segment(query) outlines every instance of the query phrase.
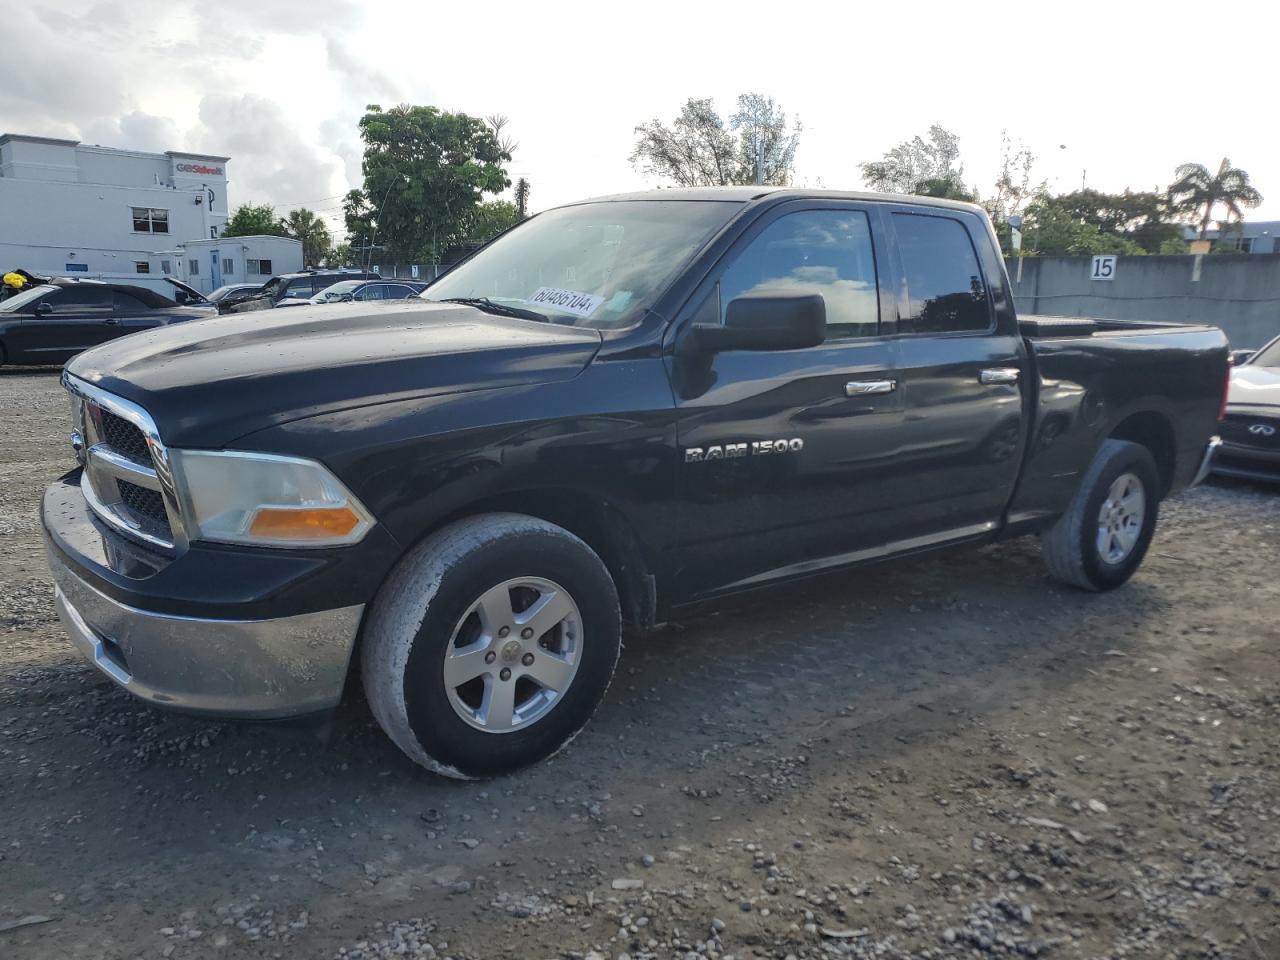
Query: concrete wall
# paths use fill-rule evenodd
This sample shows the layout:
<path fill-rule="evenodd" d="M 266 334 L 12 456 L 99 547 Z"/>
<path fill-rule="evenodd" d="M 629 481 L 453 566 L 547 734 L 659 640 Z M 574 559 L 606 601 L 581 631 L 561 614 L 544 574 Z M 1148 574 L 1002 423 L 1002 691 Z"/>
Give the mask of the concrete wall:
<path fill-rule="evenodd" d="M 1114 280 L 1091 280 L 1092 257 L 1022 257 L 1020 282 L 1018 261 L 1012 259 L 1006 262 L 1019 313 L 1201 323 L 1210 323 L 1223 328 L 1235 349 L 1255 348 L 1280 334 L 1280 256 L 1240 255 L 1212 255 L 1199 258 L 1198 280 L 1195 256 L 1118 257 Z"/>

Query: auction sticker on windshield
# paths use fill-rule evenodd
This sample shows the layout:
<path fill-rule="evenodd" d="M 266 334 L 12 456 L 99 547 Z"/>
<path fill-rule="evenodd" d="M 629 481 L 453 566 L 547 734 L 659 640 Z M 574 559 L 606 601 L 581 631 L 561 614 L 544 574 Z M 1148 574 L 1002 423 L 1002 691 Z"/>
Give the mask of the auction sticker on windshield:
<path fill-rule="evenodd" d="M 525 302 L 535 307 L 540 305 L 552 307 L 563 312 L 585 317 L 590 316 L 604 301 L 603 297 L 568 289 L 542 286 Z"/>

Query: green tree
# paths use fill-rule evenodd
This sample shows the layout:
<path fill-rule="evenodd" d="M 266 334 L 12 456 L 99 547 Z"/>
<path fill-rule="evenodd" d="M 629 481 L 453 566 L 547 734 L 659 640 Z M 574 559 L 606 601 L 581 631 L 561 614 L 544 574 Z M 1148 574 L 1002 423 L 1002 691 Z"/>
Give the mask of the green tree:
<path fill-rule="evenodd" d="M 344 242 L 337 244 L 332 248 L 329 259 L 329 263 L 334 266 L 351 266 L 356 265 L 356 263 L 350 242 Z"/>
<path fill-rule="evenodd" d="M 1021 140 L 1015 143 L 1005 129 L 1001 131 L 1001 168 L 994 184 L 991 196 L 982 204 L 993 221 L 998 225 L 1006 223 L 1010 217 L 1018 213 L 1028 201 L 1046 192 L 1047 184 L 1042 179 L 1037 185 L 1034 181 L 1035 155 Z"/>
<path fill-rule="evenodd" d="M 977 198 L 976 193 L 966 186 L 958 176 L 954 175 L 928 178 L 917 182 L 911 192 L 916 195 L 971 202 L 976 202 Z"/>
<path fill-rule="evenodd" d="M 863 179 L 870 188 L 877 191 L 908 194 L 916 192 L 919 184 L 945 181 L 963 186 L 963 169 L 959 162 L 958 136 L 935 123 L 929 129 L 927 139 L 918 135 L 893 147 L 879 160 L 860 164 Z"/>
<path fill-rule="evenodd" d="M 349 243 L 353 250 L 362 251 L 367 249 L 371 242 L 375 226 L 372 215 L 372 208 L 362 190 L 354 188 L 345 195 L 342 203 L 345 228 Z"/>
<path fill-rule="evenodd" d="M 1199 238 L 1205 240 L 1215 208 L 1226 207 L 1225 222 L 1243 221 L 1243 208 L 1255 208 L 1261 204 L 1263 198 L 1259 191 L 1250 184 L 1248 175 L 1244 170 L 1232 167 L 1229 160 L 1224 157 L 1215 175 L 1202 165 L 1195 163 L 1182 164 L 1175 171 L 1176 181 L 1167 189 L 1171 208 L 1193 220 L 1199 219 Z"/>
<path fill-rule="evenodd" d="M 221 237 L 236 237 L 258 235 L 283 236 L 287 235 L 285 229 L 277 219 L 273 207 L 267 204 L 256 205 L 252 204 L 242 204 L 234 212 L 223 229 Z"/>
<path fill-rule="evenodd" d="M 1126 238 L 1136 243 L 1149 253 L 1158 253 L 1167 241 L 1175 240 L 1181 242 L 1182 227 L 1174 221 L 1175 213 L 1171 210 L 1166 196 L 1155 192 L 1134 192 L 1127 189 L 1121 193 L 1111 194 L 1084 188 L 1054 197 L 1053 201 L 1069 215 L 1083 222 L 1096 225 L 1103 234 Z"/>
<path fill-rule="evenodd" d="M 518 220 L 523 220 L 527 218 L 528 214 L 528 204 L 530 193 L 530 184 L 527 178 L 521 177 L 516 181 L 515 190 L 515 206 Z"/>
<path fill-rule="evenodd" d="M 518 222 L 519 218 L 515 204 L 505 200 L 492 200 L 475 206 L 468 229 L 468 240 L 475 242 L 485 242 Z"/>
<path fill-rule="evenodd" d="M 1105 254 L 1140 255 L 1147 252 L 1131 238 L 1103 231 L 1098 224 L 1085 221 L 1059 197 L 1052 197 L 1042 191 L 1026 208 L 1023 230 L 1024 236 L 1024 252 L 1029 255 L 1074 256 Z"/>
<path fill-rule="evenodd" d="M 772 100 L 759 94 L 744 94 L 738 98 L 738 108 L 727 127 L 709 98 L 689 98 L 671 126 L 656 119 L 635 128 L 638 137 L 630 157 L 633 166 L 645 173 L 673 181 L 679 186 L 719 186 L 756 183 L 758 164 L 763 168 L 763 183 L 783 186 L 790 181 L 800 130 L 799 125 L 789 126 L 786 115 Z"/>
<path fill-rule="evenodd" d="M 740 170 L 752 174 L 745 182 L 784 186 L 790 183 L 801 127 L 798 120 L 790 128 L 786 115 L 772 99 L 757 93 L 748 93 L 738 96 L 738 109 L 730 119 L 730 127 L 739 134 L 738 153 Z"/>
<path fill-rule="evenodd" d="M 286 235 L 302 241 L 304 264 L 309 267 L 319 266 L 327 260 L 330 254 L 331 242 L 331 235 L 325 223 L 307 208 L 300 208 L 290 212 L 281 224 L 286 231 Z"/>
<path fill-rule="evenodd" d="M 364 142 L 364 189 L 353 207 L 370 223 L 369 242 L 385 245 L 392 258 L 404 262 L 437 261 L 440 250 L 465 240 L 475 210 L 486 193 L 496 194 L 511 185 L 503 165 L 512 159 L 492 127 L 483 119 L 426 106 L 401 105 L 384 112 L 379 105 L 370 105 L 359 124 Z"/>

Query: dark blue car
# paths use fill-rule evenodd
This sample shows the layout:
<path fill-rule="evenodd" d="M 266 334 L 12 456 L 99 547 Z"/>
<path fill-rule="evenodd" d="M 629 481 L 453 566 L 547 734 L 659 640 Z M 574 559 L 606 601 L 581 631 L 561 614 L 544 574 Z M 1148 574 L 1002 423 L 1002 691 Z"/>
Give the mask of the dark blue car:
<path fill-rule="evenodd" d="M 30 365 L 61 364 L 85 349 L 128 334 L 174 323 L 217 316 L 217 307 L 175 285 L 175 292 L 186 302 L 180 303 L 147 288 L 96 280 L 54 279 L 25 290 L 0 302 L 0 364 Z"/>

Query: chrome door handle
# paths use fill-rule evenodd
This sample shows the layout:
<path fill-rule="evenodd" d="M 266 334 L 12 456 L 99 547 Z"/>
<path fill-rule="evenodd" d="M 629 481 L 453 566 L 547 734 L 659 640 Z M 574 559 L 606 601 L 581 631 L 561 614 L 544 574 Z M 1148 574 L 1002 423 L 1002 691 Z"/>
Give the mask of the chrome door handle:
<path fill-rule="evenodd" d="M 850 381 L 845 384 L 845 394 L 850 397 L 867 395 L 886 394 L 896 391 L 897 381 L 892 379 L 884 380 Z"/>
<path fill-rule="evenodd" d="M 1013 384 L 1018 382 L 1020 374 L 1019 368 L 1003 367 L 1005 368 L 991 368 L 982 370 L 979 375 L 980 383 L 989 385 L 1000 384 Z"/>

